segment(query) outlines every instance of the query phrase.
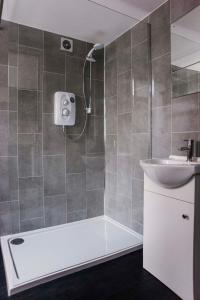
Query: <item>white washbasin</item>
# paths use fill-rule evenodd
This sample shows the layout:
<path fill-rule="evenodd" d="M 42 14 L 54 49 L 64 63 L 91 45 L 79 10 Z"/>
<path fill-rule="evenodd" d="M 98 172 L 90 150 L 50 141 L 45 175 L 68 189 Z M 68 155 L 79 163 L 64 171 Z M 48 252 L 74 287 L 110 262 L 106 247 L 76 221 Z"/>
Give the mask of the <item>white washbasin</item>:
<path fill-rule="evenodd" d="M 146 175 L 153 181 L 159 185 L 166 188 L 176 188 L 181 186 L 185 184 L 196 174 L 200 174 L 200 162 L 189 162 L 181 160 L 167 159 L 148 159 L 146 160 L 142 160 L 141 159 L 140 164 Z"/>

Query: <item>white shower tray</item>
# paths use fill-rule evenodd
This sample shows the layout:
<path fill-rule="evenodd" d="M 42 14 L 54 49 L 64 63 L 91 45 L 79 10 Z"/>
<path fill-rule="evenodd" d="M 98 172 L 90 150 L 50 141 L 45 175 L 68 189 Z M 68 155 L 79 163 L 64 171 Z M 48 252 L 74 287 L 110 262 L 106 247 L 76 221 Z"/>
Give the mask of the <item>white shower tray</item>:
<path fill-rule="evenodd" d="M 105 216 L 74 222 L 52 227 L 1 237 L 1 245 L 7 283 L 8 295 L 12 295 L 40 284 L 89 267 L 112 259 L 139 249 L 142 247 L 142 236 L 124 226 Z M 23 239 L 24 243 L 17 245 L 13 245 L 11 241 L 17 238 Z"/>

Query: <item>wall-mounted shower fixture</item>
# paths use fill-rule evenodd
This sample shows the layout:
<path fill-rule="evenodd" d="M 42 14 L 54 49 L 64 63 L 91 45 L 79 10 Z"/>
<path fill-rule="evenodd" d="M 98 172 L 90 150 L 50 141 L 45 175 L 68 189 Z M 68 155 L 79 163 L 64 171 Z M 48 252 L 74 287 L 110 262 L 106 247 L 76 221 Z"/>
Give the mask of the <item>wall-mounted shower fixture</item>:
<path fill-rule="evenodd" d="M 75 125 L 76 109 L 76 102 L 75 95 L 72 93 L 71 93 L 59 91 L 54 94 L 54 121 L 55 125 L 68 126 L 73 126 Z"/>
<path fill-rule="evenodd" d="M 96 50 L 100 50 L 103 49 L 104 45 L 99 43 L 95 44 L 91 50 L 89 52 L 86 57 L 86 60 L 92 62 L 96 62 L 95 57 L 94 59 L 93 55 Z"/>
<path fill-rule="evenodd" d="M 73 50 L 73 40 L 65 38 L 66 37 L 61 37 L 61 45 L 60 49 L 64 51 L 71 52 L 72 54 Z"/>
<path fill-rule="evenodd" d="M 98 43 L 93 46 L 93 47 L 89 52 L 86 57 L 83 69 L 83 93 L 85 101 L 85 104 L 86 114 L 91 114 L 92 112 L 92 63 L 95 63 L 96 61 L 96 60 L 93 56 L 95 52 L 95 51 L 100 50 L 104 48 L 104 45 L 100 43 Z M 88 105 L 87 102 L 85 92 L 85 71 L 86 63 L 89 62 L 90 64 L 90 77 L 89 75 L 90 80 L 89 85 L 90 83 L 89 90 L 89 101 Z"/>
<path fill-rule="evenodd" d="M 84 62 L 83 71 L 83 91 L 84 105 L 85 119 L 83 127 L 81 133 L 76 138 L 72 137 L 74 141 L 79 139 L 83 134 L 85 131 L 87 123 L 88 114 L 91 114 L 92 112 L 92 64 L 96 62 L 96 60 L 93 55 L 94 55 L 95 51 L 99 50 L 104 48 L 104 45 L 99 43 L 98 43 L 94 45 L 87 55 Z M 89 98 L 89 103 L 87 103 L 86 95 L 85 90 L 85 82 L 86 66 L 88 62 L 89 64 L 89 93 L 88 100 Z M 74 125 L 72 121 L 72 124 L 64 124 L 65 125 L 69 125 L 73 126 Z M 57 122 L 57 125 L 63 125 L 63 124 L 58 124 Z M 65 127 L 63 126 L 63 132 Z M 66 39 L 64 40 L 71 41 L 67 39 Z"/>

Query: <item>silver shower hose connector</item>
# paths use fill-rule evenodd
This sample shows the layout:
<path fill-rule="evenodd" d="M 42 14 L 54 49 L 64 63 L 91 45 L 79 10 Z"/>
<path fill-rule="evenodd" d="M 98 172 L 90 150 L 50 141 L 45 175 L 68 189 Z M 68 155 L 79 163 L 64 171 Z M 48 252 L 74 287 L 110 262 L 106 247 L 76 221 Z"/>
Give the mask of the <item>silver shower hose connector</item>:
<path fill-rule="evenodd" d="M 92 110 L 91 107 L 86 107 L 86 112 L 87 114 L 91 114 Z"/>

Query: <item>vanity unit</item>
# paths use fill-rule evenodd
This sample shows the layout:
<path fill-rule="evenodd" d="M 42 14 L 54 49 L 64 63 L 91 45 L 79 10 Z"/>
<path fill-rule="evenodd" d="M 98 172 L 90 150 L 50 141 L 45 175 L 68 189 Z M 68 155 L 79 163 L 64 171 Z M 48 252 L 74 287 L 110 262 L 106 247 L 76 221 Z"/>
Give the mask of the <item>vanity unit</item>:
<path fill-rule="evenodd" d="M 200 163 L 196 162 L 186 162 L 172 159 L 166 160 L 152 160 L 141 161 L 141 165 L 145 173 L 144 180 L 144 254 L 143 267 L 155 276 L 184 300 L 195 300 L 200 299 L 200 223 L 199 219 L 200 211 L 200 174 Z"/>

